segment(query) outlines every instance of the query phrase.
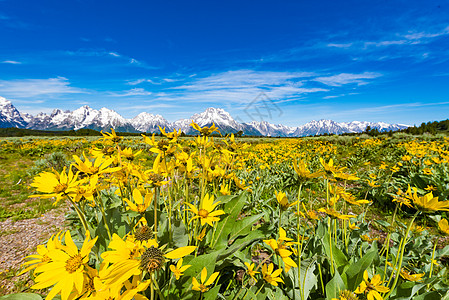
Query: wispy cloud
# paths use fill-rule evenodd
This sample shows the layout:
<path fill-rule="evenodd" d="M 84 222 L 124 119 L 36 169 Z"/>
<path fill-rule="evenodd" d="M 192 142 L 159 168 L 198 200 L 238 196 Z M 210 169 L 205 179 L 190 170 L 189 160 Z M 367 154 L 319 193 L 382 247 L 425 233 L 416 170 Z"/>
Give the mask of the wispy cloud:
<path fill-rule="evenodd" d="M 22 63 L 18 61 L 8 60 L 4 60 L 6 61 L 2 61 L 2 63 L 7 64 L 20 64 Z"/>
<path fill-rule="evenodd" d="M 411 32 L 403 36 L 407 39 L 410 40 L 416 40 L 421 41 L 438 37 L 446 35 L 449 35 L 449 26 L 448 26 L 443 29 L 439 31 L 435 32 Z"/>
<path fill-rule="evenodd" d="M 340 86 L 348 84 L 352 84 L 363 85 L 368 84 L 368 79 L 373 79 L 382 76 L 382 74 L 378 73 L 369 72 L 365 72 L 360 74 L 344 73 L 339 74 L 330 76 L 320 77 L 315 78 L 314 80 L 322 83 L 329 86 Z"/>
<path fill-rule="evenodd" d="M 148 96 L 152 94 L 152 93 L 142 88 L 134 88 L 132 89 L 120 92 L 113 92 L 109 93 L 111 96 L 116 97 L 121 97 L 140 96 Z"/>
<path fill-rule="evenodd" d="M 301 99 L 305 94 L 321 92 L 326 92 L 328 89 L 312 86 L 304 85 L 316 73 L 306 72 L 282 72 L 246 70 L 230 71 L 214 74 L 204 77 L 192 78 L 191 81 L 185 84 L 167 88 L 165 94 L 159 95 L 154 99 L 162 101 L 175 101 L 199 103 L 229 103 L 245 105 L 253 101 L 262 91 L 274 101 L 279 102 L 291 101 Z"/>
<path fill-rule="evenodd" d="M 75 56 L 86 57 L 96 57 L 113 58 L 117 59 L 117 61 L 122 63 L 126 65 L 139 67 L 147 69 L 157 69 L 156 67 L 150 66 L 145 62 L 114 51 L 110 51 L 103 49 L 79 49 L 74 51 L 71 50 L 62 52 L 63 55 Z"/>
<path fill-rule="evenodd" d="M 431 47 L 431 44 L 437 41 L 441 37 L 449 35 L 449 26 L 446 24 L 437 28 L 437 25 L 428 26 L 427 31 L 410 31 L 404 32 L 399 30 L 395 33 L 387 32 L 379 33 L 377 38 L 365 40 L 361 39 L 353 40 L 334 40 L 326 44 L 326 48 L 338 48 L 346 54 L 353 55 L 352 60 L 357 61 L 364 61 L 369 60 L 382 61 L 403 58 L 410 58 L 416 61 L 420 61 L 434 57 L 447 55 L 446 53 L 442 53 Z M 322 47 L 322 42 L 317 42 L 317 48 Z"/>
<path fill-rule="evenodd" d="M 45 95 L 62 94 L 85 93 L 90 93 L 86 90 L 70 86 L 70 83 L 68 79 L 63 77 L 56 77 L 58 78 L 38 79 L 31 79 L 9 80 L 0 80 L 0 93 L 9 97 L 26 98 Z"/>
<path fill-rule="evenodd" d="M 159 79 L 161 78 L 156 77 L 151 79 L 142 78 L 134 80 L 131 80 L 127 81 L 128 86 L 129 85 L 138 85 L 142 83 L 149 83 L 155 85 L 161 85 L 165 83 L 172 83 L 176 82 L 181 81 L 181 79 L 165 78 Z"/>
<path fill-rule="evenodd" d="M 327 44 L 327 47 L 344 48 L 348 48 L 352 46 L 354 44 L 352 43 L 331 43 Z"/>

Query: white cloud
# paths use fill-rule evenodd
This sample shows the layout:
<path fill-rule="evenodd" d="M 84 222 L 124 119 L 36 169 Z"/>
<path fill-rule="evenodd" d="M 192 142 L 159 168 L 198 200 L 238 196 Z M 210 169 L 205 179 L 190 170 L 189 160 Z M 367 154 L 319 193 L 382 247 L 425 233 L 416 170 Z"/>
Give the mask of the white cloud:
<path fill-rule="evenodd" d="M 142 78 L 144 79 L 139 79 L 132 81 L 128 81 L 127 84 L 130 85 L 137 85 L 143 83 L 150 83 L 156 85 L 160 85 L 163 83 L 161 82 L 157 82 L 151 79 L 146 79 Z"/>
<path fill-rule="evenodd" d="M 380 47 L 390 46 L 394 45 L 398 45 L 411 44 L 409 41 L 405 40 L 383 40 L 385 41 L 369 42 L 365 42 L 364 44 L 364 48 L 371 46 Z"/>
<path fill-rule="evenodd" d="M 127 84 L 130 85 L 137 85 L 139 84 L 148 81 L 145 79 L 136 79 L 138 80 L 128 81 Z"/>
<path fill-rule="evenodd" d="M 25 98 L 39 96 L 44 95 L 61 94 L 84 93 L 88 93 L 87 90 L 74 87 L 70 86 L 70 83 L 68 79 L 63 77 L 56 77 L 58 78 L 40 79 L 27 79 L 5 80 L 0 80 L 0 93 L 1 93 L 10 97 Z"/>
<path fill-rule="evenodd" d="M 21 62 L 17 61 L 10 60 L 6 60 L 1 63 L 10 64 L 21 64 Z"/>
<path fill-rule="evenodd" d="M 115 57 L 120 57 L 121 55 L 115 52 L 109 52 L 108 54 Z"/>
<path fill-rule="evenodd" d="M 147 96 L 152 94 L 152 93 L 142 88 L 134 88 L 129 90 L 120 92 L 111 92 L 110 95 L 114 97 L 120 97 L 137 96 Z"/>
<path fill-rule="evenodd" d="M 449 34 L 449 26 L 447 26 L 447 27 L 440 31 L 431 33 L 432 32 L 412 32 L 405 35 L 403 36 L 407 39 L 412 40 L 418 40 L 429 39 L 438 37 Z"/>
<path fill-rule="evenodd" d="M 379 73 L 367 72 L 363 72 L 365 73 L 357 74 L 347 73 L 343 73 L 336 75 L 315 78 L 314 80 L 322 83 L 329 86 L 341 86 L 347 84 L 352 84 L 363 85 L 368 83 L 366 79 L 374 79 L 383 75 Z"/>
<path fill-rule="evenodd" d="M 327 47 L 344 48 L 348 48 L 352 46 L 354 44 L 352 43 L 331 43 L 327 44 Z"/>
<path fill-rule="evenodd" d="M 165 89 L 168 93 L 156 96 L 155 100 L 164 101 L 175 101 L 195 103 L 227 103 L 240 104 L 244 105 L 251 102 L 263 91 L 272 101 L 283 102 L 301 99 L 304 94 L 328 91 L 327 89 L 321 88 L 304 86 L 304 82 L 308 81 L 313 76 L 317 74 L 306 72 L 286 72 L 243 70 L 234 70 L 210 75 L 210 76 L 199 78 L 193 78 L 189 83 Z"/>
<path fill-rule="evenodd" d="M 180 81 L 180 79 L 166 78 L 164 78 L 163 81 L 170 83 Z"/>

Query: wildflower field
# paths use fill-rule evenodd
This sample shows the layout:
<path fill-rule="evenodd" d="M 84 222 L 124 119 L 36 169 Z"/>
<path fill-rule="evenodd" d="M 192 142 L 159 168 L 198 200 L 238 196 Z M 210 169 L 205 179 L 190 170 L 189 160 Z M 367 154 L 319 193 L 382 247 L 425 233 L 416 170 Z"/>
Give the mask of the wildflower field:
<path fill-rule="evenodd" d="M 36 162 L 27 166 L 31 189 L 27 197 L 38 197 L 45 201 L 38 213 L 52 205 L 69 207 L 70 230 L 57 232 L 34 253 L 25 258 L 21 273 L 30 273 L 34 283 L 20 294 L 7 295 L 0 299 L 217 299 L 449 299 L 449 249 L 448 242 L 449 228 L 447 213 L 449 209 L 449 139 L 445 137 L 414 137 L 403 134 L 374 138 L 366 136 L 283 139 L 237 139 L 232 135 L 216 138 L 210 136 L 216 129 L 191 124 L 199 134 L 194 138 L 180 138 L 180 132 L 162 132 L 164 136 L 120 137 L 113 131 L 104 133 L 103 138 L 45 139 L 0 139 L 2 157 L 13 156 Z"/>

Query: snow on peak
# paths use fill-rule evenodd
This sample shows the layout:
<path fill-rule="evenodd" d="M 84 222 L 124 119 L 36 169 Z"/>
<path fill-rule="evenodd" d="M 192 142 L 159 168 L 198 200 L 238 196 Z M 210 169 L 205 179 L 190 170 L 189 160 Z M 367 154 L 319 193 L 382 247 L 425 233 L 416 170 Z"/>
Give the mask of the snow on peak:
<path fill-rule="evenodd" d="M 205 126 L 209 124 L 214 123 L 217 125 L 222 125 L 226 126 L 235 127 L 237 123 L 231 116 L 228 112 L 220 108 L 216 108 L 210 107 L 203 112 L 198 114 L 194 114 L 191 119 L 200 126 Z"/>
<path fill-rule="evenodd" d="M 11 101 L 10 101 L 5 98 L 0 96 L 0 106 L 2 106 L 11 105 Z"/>

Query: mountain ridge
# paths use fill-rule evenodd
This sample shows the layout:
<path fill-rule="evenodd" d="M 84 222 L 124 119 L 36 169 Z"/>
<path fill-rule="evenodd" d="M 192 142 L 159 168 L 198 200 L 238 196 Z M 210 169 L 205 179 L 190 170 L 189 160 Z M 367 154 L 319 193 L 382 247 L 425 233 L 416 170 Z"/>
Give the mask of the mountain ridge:
<path fill-rule="evenodd" d="M 126 119 L 113 110 L 104 107 L 98 110 L 85 105 L 73 111 L 68 110 L 54 109 L 51 114 L 40 113 L 34 116 L 19 112 L 8 99 L 0 97 L 0 128 L 12 127 L 41 130 L 52 130 L 56 131 L 85 129 L 106 130 L 113 128 L 117 131 L 130 132 L 159 132 L 159 126 L 168 130 L 180 130 L 187 134 L 192 134 L 196 132 L 190 125 L 192 121 L 202 127 L 215 124 L 222 134 L 241 132 L 245 135 L 266 136 L 297 137 L 324 134 L 335 134 L 363 132 L 369 126 L 380 131 L 396 131 L 410 126 L 402 124 L 390 124 L 382 122 L 353 121 L 340 123 L 330 120 L 313 120 L 305 124 L 295 127 L 287 126 L 280 124 L 272 124 L 266 121 L 254 121 L 247 123 L 239 123 L 224 109 L 211 107 L 200 113 L 196 113 L 189 118 L 182 119 L 172 122 L 167 121 L 164 116 L 143 112 L 131 119 Z"/>

